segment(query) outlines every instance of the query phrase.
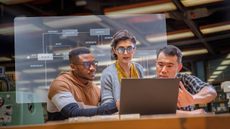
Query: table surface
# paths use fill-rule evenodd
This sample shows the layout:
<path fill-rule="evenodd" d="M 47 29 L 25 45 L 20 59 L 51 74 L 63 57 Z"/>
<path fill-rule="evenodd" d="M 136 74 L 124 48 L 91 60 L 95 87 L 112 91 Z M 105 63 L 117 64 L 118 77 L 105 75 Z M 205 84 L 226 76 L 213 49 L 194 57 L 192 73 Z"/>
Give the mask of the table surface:
<path fill-rule="evenodd" d="M 155 115 L 141 116 L 140 118 L 136 118 L 121 120 L 111 120 L 81 121 L 77 121 L 69 122 L 68 120 L 60 121 L 55 121 L 47 122 L 46 124 L 36 125 L 14 126 L 5 127 L 1 127 L 1 129 L 82 129 L 80 128 L 89 129 L 115 129 L 128 128 L 137 129 L 148 128 L 155 129 L 153 128 L 160 129 L 158 128 L 167 129 L 175 129 L 173 128 L 180 129 L 229 129 L 230 127 L 230 114 L 217 114 L 219 115 L 212 114 L 209 114 L 205 115 L 193 115 L 187 116 L 165 115 Z"/>

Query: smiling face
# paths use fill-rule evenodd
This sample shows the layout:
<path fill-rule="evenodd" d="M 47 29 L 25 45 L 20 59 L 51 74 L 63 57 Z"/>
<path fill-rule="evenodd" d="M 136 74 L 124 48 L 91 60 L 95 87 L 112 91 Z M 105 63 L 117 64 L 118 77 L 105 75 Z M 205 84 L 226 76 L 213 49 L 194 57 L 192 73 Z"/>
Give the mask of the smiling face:
<path fill-rule="evenodd" d="M 135 49 L 132 51 L 134 52 L 129 54 L 127 51 L 128 50 L 125 50 L 123 54 L 118 52 L 120 50 L 116 50 L 114 47 L 113 50 L 116 55 L 117 55 L 119 63 L 126 64 L 130 63 L 132 58 L 133 58 L 133 54 L 135 53 L 136 48 L 134 48 L 136 46 L 129 40 L 122 40 L 118 42 L 116 46 L 116 48 L 125 48 L 125 49 L 129 48 L 131 47 Z"/>
<path fill-rule="evenodd" d="M 176 74 L 176 73 L 180 71 L 182 67 L 182 63 L 178 64 L 177 56 L 166 56 L 162 51 L 160 54 L 159 52 L 158 59 L 156 61 L 156 67 L 157 77 L 160 78 L 175 78 Z"/>
<path fill-rule="evenodd" d="M 72 64 L 72 63 L 76 63 L 91 62 L 95 61 L 95 60 L 92 54 L 91 53 L 89 54 L 83 54 L 79 55 L 79 59 L 75 58 L 72 62 L 70 65 L 70 67 L 71 67 L 74 74 L 77 79 L 78 77 L 79 81 L 80 81 L 84 84 L 86 84 L 88 80 L 93 80 L 95 75 L 96 69 L 97 68 L 92 65 L 88 68 L 90 69 L 86 69 L 83 64 Z"/>

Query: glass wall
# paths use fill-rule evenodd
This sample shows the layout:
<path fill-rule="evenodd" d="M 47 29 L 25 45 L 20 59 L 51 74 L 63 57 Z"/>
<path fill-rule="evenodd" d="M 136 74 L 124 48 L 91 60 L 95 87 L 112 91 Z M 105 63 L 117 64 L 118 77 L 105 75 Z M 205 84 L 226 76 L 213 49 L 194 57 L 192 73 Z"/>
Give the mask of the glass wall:
<path fill-rule="evenodd" d="M 50 84 L 58 75 L 62 71 L 70 70 L 68 54 L 74 47 L 84 46 L 89 48 L 97 61 L 99 61 L 99 65 L 96 72 L 94 83 L 100 87 L 100 79 L 102 71 L 109 65 L 115 62 L 115 61 L 111 55 L 111 50 L 110 46 L 112 37 L 117 31 L 126 29 L 133 33 L 136 37 L 138 41 L 136 45 L 137 50 L 134 56 L 133 61 L 140 63 L 144 69 L 146 78 L 150 78 L 156 75 L 155 66 L 156 52 L 161 48 L 167 44 L 165 16 L 162 14 L 150 14 L 146 15 L 120 15 L 106 16 L 102 15 L 92 16 L 76 16 L 54 17 L 27 17 L 15 18 L 14 22 L 15 26 L 15 62 L 17 79 L 16 84 L 17 97 L 16 98 L 17 103 L 46 102 L 47 100 L 47 94 Z"/>

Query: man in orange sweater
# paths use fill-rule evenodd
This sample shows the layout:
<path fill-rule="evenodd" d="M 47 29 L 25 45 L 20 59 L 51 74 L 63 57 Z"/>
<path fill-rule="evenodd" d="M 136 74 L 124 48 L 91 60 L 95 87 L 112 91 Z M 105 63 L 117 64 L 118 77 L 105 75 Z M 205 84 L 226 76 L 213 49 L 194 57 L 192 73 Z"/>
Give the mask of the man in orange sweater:
<path fill-rule="evenodd" d="M 101 115 L 108 114 L 112 114 L 118 111 L 117 108 L 119 101 L 115 102 L 115 101 L 103 106 L 97 107 L 101 99 L 100 90 L 92 81 L 94 78 L 96 70 L 96 67 L 98 63 L 94 58 L 92 54 L 87 47 L 78 47 L 74 49 L 69 53 L 69 58 L 70 66 L 72 70 L 68 70 L 65 72 L 61 72 L 55 80 L 51 83 L 48 94 L 47 107 L 48 116 L 48 120 L 62 120 L 70 118 L 68 117 L 86 116 Z"/>

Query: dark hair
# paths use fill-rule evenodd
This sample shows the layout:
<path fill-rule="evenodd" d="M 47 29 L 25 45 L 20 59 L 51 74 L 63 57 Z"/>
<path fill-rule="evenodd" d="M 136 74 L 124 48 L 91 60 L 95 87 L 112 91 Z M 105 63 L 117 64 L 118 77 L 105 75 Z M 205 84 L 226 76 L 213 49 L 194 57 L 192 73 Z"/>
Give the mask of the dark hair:
<path fill-rule="evenodd" d="M 77 47 L 75 48 L 71 51 L 69 53 L 69 61 L 71 64 L 74 59 L 79 59 L 79 55 L 83 54 L 87 54 L 91 53 L 89 49 L 86 47 Z"/>
<path fill-rule="evenodd" d="M 111 42 L 112 52 L 113 57 L 117 60 L 117 55 L 114 53 L 113 48 L 116 48 L 118 42 L 120 41 L 124 41 L 128 39 L 129 40 L 135 45 L 136 45 L 136 38 L 130 31 L 126 30 L 121 30 L 117 32 L 113 37 Z"/>
<path fill-rule="evenodd" d="M 157 54 L 157 60 L 159 55 L 162 51 L 166 56 L 177 56 L 177 60 L 178 64 L 180 64 L 182 60 L 182 54 L 179 48 L 175 46 L 171 45 L 168 45 L 164 47 L 159 50 Z"/>

